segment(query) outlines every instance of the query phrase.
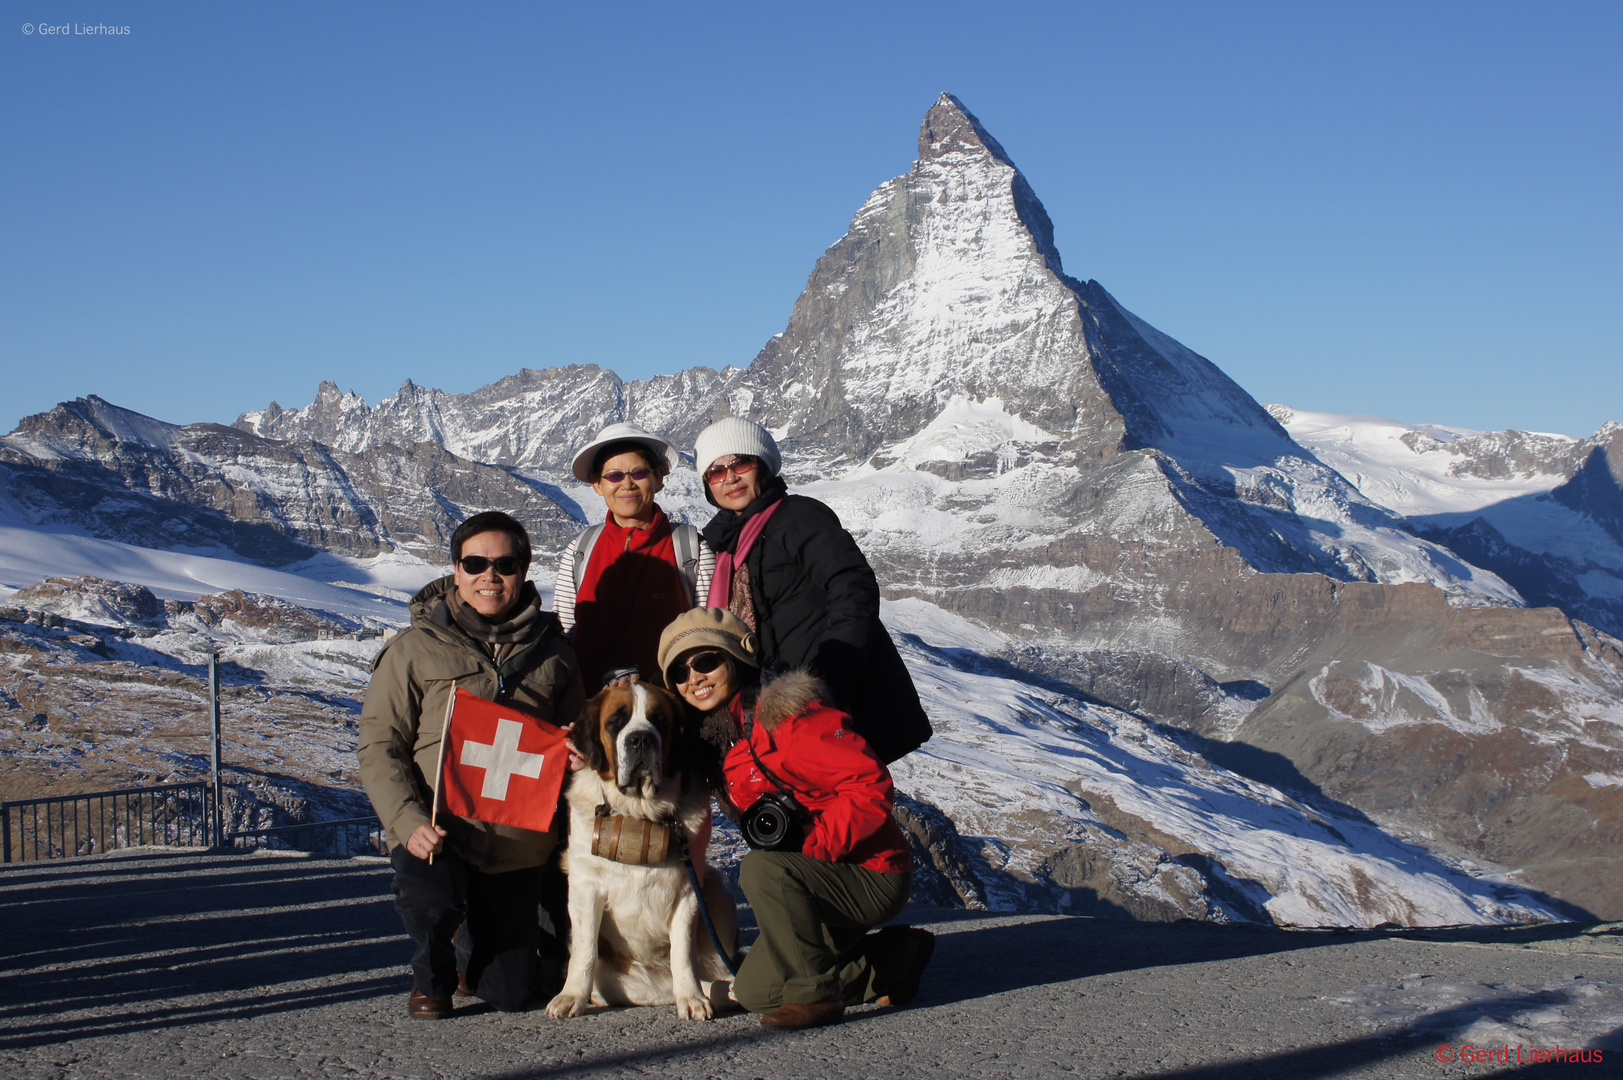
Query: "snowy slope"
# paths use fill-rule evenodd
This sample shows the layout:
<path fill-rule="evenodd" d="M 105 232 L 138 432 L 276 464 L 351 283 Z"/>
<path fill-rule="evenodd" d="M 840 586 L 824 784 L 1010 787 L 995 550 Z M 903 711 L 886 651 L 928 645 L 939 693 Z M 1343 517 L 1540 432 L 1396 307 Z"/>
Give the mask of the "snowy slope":
<path fill-rule="evenodd" d="M 918 600 L 886 604 L 886 614 L 937 730 L 932 741 L 894 766 L 899 788 L 934 802 L 980 847 L 978 864 L 998 885 L 989 889 L 995 906 L 1028 909 L 1043 895 L 1066 911 L 1065 891 L 1035 884 L 1065 840 L 1107 847 L 1123 828 L 1177 840 L 1144 868 L 1120 859 L 1117 879 L 1125 889 L 1164 899 L 1177 894 L 1179 876 L 1193 871 L 1172 856 L 1196 852 L 1218 864 L 1224 886 L 1207 917 L 1242 920 L 1264 917 L 1280 924 L 1301 926 L 1446 925 L 1553 917 L 1553 909 L 1498 880 L 1473 877 L 1358 820 L 1323 817 L 1270 788 L 1211 765 L 1149 723 L 1034 682 L 984 660 L 998 646 L 997 635 Z"/>
<path fill-rule="evenodd" d="M 185 599 L 235 589 L 277 597 L 307 608 L 375 621 L 396 622 L 405 620 L 404 602 L 415 589 L 445 572 L 403 552 L 364 560 L 323 555 L 296 566 L 278 570 L 212 556 L 147 548 L 95 538 L 66 526 L 35 526 L 10 515 L 0 503 L 0 598 L 49 577 L 88 576 L 145 585 L 161 598 Z"/>
<path fill-rule="evenodd" d="M 1512 546 L 1557 560 L 1574 587 L 1603 603 L 1623 599 L 1623 544 L 1594 517 L 1551 495 L 1578 470 L 1588 447 L 1604 440 L 1607 429 L 1587 440 L 1537 432 L 1488 432 L 1429 424 L 1402 424 L 1385 417 L 1316 413 L 1274 403 L 1267 407 L 1295 439 L 1356 485 L 1362 494 L 1423 529 L 1456 528 L 1481 518 Z"/>
<path fill-rule="evenodd" d="M 1535 433 L 1494 433 L 1503 436 L 1520 436 L 1537 453 L 1517 461 L 1508 461 L 1496 472 L 1461 468 L 1475 457 L 1461 451 L 1480 444 L 1488 433 L 1438 425 L 1409 425 L 1382 417 L 1314 412 L 1272 404 L 1268 408 L 1296 440 L 1354 484 L 1368 498 L 1406 517 L 1478 511 L 1505 500 L 1548 493 L 1571 475 L 1563 454 L 1579 441 L 1563 435 Z"/>

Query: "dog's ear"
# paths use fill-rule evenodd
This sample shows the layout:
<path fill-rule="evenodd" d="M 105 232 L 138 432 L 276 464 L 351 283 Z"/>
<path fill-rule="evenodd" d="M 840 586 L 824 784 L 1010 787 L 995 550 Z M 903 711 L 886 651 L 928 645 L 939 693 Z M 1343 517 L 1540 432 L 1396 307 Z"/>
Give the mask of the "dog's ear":
<path fill-rule="evenodd" d="M 586 760 L 588 768 L 601 774 L 608 768 L 608 756 L 602 740 L 601 722 L 602 708 L 607 693 L 605 689 L 590 699 L 580 720 L 576 723 L 572 736 L 576 748 Z"/>

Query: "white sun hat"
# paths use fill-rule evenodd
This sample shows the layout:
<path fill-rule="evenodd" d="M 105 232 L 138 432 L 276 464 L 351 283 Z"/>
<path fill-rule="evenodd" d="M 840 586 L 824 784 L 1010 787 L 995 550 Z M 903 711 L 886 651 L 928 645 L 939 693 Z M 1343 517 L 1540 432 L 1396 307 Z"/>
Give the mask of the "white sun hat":
<path fill-rule="evenodd" d="M 591 483 L 594 459 L 599 450 L 612 443 L 623 442 L 637 443 L 645 447 L 665 463 L 667 473 L 677 467 L 680 462 L 678 451 L 666 440 L 631 422 L 624 422 L 608 426 L 598 433 L 594 440 L 578 451 L 573 460 L 572 469 L 573 475 L 583 483 Z"/>

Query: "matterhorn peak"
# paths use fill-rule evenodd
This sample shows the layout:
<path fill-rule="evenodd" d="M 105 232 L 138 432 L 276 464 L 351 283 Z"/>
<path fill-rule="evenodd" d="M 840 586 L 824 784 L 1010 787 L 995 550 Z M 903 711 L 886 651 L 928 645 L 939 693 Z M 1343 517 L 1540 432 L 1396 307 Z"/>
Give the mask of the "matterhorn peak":
<path fill-rule="evenodd" d="M 1014 167 L 1003 147 L 985 129 L 974 115 L 952 94 L 943 92 L 924 117 L 919 134 L 918 152 L 921 161 L 929 161 L 954 153 L 967 153 L 987 152 L 998 161 Z"/>
<path fill-rule="evenodd" d="M 1048 213 L 1008 154 L 958 98 L 944 92 L 929 109 L 919 131 L 919 158 L 908 173 L 881 184 L 854 217 L 849 232 L 819 259 L 784 334 L 768 343 L 742 380 L 753 393 L 743 409 L 775 430 L 785 430 L 801 454 L 845 462 L 890 460 L 883 451 L 915 438 L 957 401 L 999 403 L 997 409 L 1043 433 L 1026 440 L 1073 460 L 1091 460 L 1152 446 L 1176 455 L 1173 444 L 1245 442 L 1250 456 L 1264 462 L 1299 451 L 1265 411 L 1210 363 L 1130 314 L 1095 282 L 1074 280 L 1064 272 Z"/>

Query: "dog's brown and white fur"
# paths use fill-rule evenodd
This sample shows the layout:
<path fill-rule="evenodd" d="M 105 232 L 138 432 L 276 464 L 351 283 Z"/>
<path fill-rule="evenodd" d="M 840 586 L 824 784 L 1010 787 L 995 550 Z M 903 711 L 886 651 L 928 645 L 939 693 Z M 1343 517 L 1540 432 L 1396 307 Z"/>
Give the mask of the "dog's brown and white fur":
<path fill-rule="evenodd" d="M 564 988 L 546 1008 L 550 1017 L 578 1017 L 589 1004 L 641 1005 L 676 1004 L 678 1017 L 705 1020 L 726 1005 L 730 976 L 701 921 L 696 896 L 683 866 L 675 836 L 666 862 L 658 865 L 626 865 L 591 854 L 594 819 L 599 805 L 608 804 L 609 814 L 678 823 L 687 833 L 689 850 L 718 933 L 727 947 L 736 949 L 736 908 L 720 877 L 703 860 L 710 835 L 710 791 L 702 782 L 686 784 L 672 761 L 684 712 L 681 701 L 664 689 L 636 683 L 606 689 L 593 698 L 576 729 L 575 744 L 589 764 L 571 776 L 566 797 L 571 819 L 567 861 L 571 931 L 570 956 Z"/>

